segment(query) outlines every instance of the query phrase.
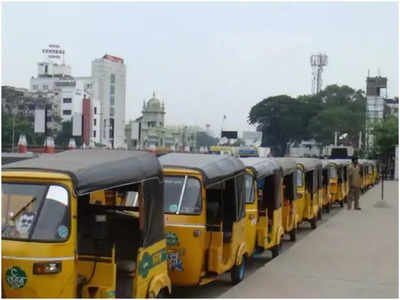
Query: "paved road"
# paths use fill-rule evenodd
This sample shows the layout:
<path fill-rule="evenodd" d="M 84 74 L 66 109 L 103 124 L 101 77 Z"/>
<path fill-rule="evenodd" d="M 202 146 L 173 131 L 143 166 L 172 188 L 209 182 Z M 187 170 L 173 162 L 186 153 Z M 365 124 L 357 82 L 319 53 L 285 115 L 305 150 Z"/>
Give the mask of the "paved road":
<path fill-rule="evenodd" d="M 229 274 L 224 274 L 216 281 L 205 286 L 189 288 L 174 288 L 173 297 L 184 298 L 222 297 L 233 298 L 271 297 L 276 298 L 304 298 L 311 297 L 322 298 L 329 297 L 337 298 L 344 297 L 348 298 L 357 297 L 369 298 L 380 297 L 398 297 L 398 182 L 385 181 L 385 201 L 389 207 L 376 207 L 376 203 L 381 200 L 381 186 L 376 186 L 361 197 L 361 203 L 362 211 L 357 211 L 337 208 L 333 210 L 320 221 L 316 230 L 311 230 L 308 224 L 302 225 L 295 243 L 288 241 L 284 243 L 281 254 L 276 259 L 271 259 L 269 251 L 262 255 L 249 260 L 246 277 L 244 281 L 235 286 L 231 286 Z"/>

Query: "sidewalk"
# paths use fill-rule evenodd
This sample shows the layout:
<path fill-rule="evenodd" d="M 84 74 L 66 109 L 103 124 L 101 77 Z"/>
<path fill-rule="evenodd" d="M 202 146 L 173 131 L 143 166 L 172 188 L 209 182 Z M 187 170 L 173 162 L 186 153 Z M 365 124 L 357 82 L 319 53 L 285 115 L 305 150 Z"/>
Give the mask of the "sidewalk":
<path fill-rule="evenodd" d="M 276 258 L 250 275 L 242 282 L 221 295 L 222 297 L 233 298 L 237 297 L 246 298 L 259 297 L 272 298 L 294 298 L 299 297 L 328 298 L 353 298 L 357 297 L 368 298 L 398 297 L 398 181 L 385 181 L 385 201 L 391 206 L 387 208 L 377 208 L 373 205 L 381 199 L 381 188 L 380 184 L 361 196 L 360 203 L 362 211 L 348 210 L 344 208 L 326 222 L 317 227 L 317 229 Z"/>

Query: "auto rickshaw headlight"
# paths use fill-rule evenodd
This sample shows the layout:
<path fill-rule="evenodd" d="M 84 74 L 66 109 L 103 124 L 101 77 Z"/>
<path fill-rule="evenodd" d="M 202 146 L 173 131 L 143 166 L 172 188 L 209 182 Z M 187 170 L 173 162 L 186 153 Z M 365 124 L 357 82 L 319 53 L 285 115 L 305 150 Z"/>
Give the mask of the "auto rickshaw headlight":
<path fill-rule="evenodd" d="M 62 265 L 61 262 L 42 262 L 38 263 L 34 263 L 33 268 L 33 274 L 37 275 L 54 274 L 60 273 L 62 269 Z"/>

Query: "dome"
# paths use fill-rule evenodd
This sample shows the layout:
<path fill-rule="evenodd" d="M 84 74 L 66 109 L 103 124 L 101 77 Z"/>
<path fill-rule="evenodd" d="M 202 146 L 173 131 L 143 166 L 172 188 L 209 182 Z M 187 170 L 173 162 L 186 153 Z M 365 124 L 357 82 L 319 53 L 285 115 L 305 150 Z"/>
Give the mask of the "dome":
<path fill-rule="evenodd" d="M 153 97 L 148 100 L 147 105 L 147 110 L 150 111 L 162 111 L 161 101 L 155 96 L 155 92 L 153 92 Z"/>

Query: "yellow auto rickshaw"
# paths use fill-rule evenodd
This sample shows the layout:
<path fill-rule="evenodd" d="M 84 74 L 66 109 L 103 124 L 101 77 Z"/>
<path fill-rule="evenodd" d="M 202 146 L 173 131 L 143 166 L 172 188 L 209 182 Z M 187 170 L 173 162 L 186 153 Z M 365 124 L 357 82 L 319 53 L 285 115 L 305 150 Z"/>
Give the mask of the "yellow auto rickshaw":
<path fill-rule="evenodd" d="M 296 162 L 293 158 L 280 157 L 278 158 L 271 158 L 276 161 L 280 167 L 283 180 L 283 203 L 282 216 L 283 226 L 285 233 L 289 235 L 291 241 L 295 241 L 296 239 L 297 226 L 298 222 L 297 205 L 297 177 L 296 179 L 297 171 L 297 167 Z"/>
<path fill-rule="evenodd" d="M 141 152 L 102 150 L 73 150 L 9 164 L 2 171 L 2 285 L 3 297 L 20 298 L 77 298 L 120 297 L 125 298 L 166 296 L 171 293 L 171 284 L 168 274 L 166 243 L 164 234 L 162 170 L 156 156 Z M 107 192 L 107 197 L 97 197 L 100 191 Z"/>
<path fill-rule="evenodd" d="M 376 160 L 371 160 L 373 167 L 373 185 L 376 185 L 377 184 L 379 180 L 379 176 L 378 165 Z"/>
<path fill-rule="evenodd" d="M 256 247 L 258 252 L 267 249 L 271 250 L 273 257 L 278 257 L 282 238 L 284 231 L 282 220 L 282 179 L 279 166 L 274 160 L 267 158 L 249 157 L 240 159 L 246 167 L 247 174 L 245 175 L 246 187 L 246 226 L 247 242 L 249 253 L 253 253 Z"/>
<path fill-rule="evenodd" d="M 361 192 L 364 193 L 367 191 L 368 187 L 368 164 L 367 160 L 361 159 L 357 161 L 360 167 L 361 183 Z"/>
<path fill-rule="evenodd" d="M 340 190 L 341 196 L 340 196 L 342 200 L 346 203 L 348 198 L 350 190 L 349 173 L 349 169 L 351 165 L 351 160 L 347 159 L 336 159 L 338 160 L 334 160 L 340 165 L 339 180 L 339 181 L 341 185 Z"/>
<path fill-rule="evenodd" d="M 300 194 L 297 203 L 297 208 L 298 218 L 299 222 L 306 221 L 310 223 L 312 229 L 315 229 L 317 226 L 317 221 L 319 210 L 319 195 L 318 176 L 319 170 L 322 166 L 322 162 L 318 159 L 308 158 L 296 158 L 297 168 L 297 192 Z"/>
<path fill-rule="evenodd" d="M 333 204 L 339 204 L 341 208 L 344 206 L 344 202 L 347 188 L 344 179 L 345 170 L 341 161 L 337 159 L 334 159 L 326 161 L 328 170 L 329 182 L 329 189 L 331 204 L 331 209 Z"/>
<path fill-rule="evenodd" d="M 322 191 L 322 207 L 324 212 L 326 213 L 330 213 L 331 203 L 330 199 L 331 197 L 330 187 L 329 182 L 329 170 L 328 161 L 326 160 L 322 160 Z"/>
<path fill-rule="evenodd" d="M 184 286 L 204 285 L 216 279 L 219 274 L 230 271 L 232 281 L 234 285 L 244 279 L 246 267 L 246 259 L 249 254 L 246 241 L 245 182 L 245 167 L 240 160 L 232 156 L 182 153 L 169 153 L 159 158 L 164 174 L 164 192 L 165 202 L 164 207 L 169 267 L 169 273 L 173 285 Z"/>

